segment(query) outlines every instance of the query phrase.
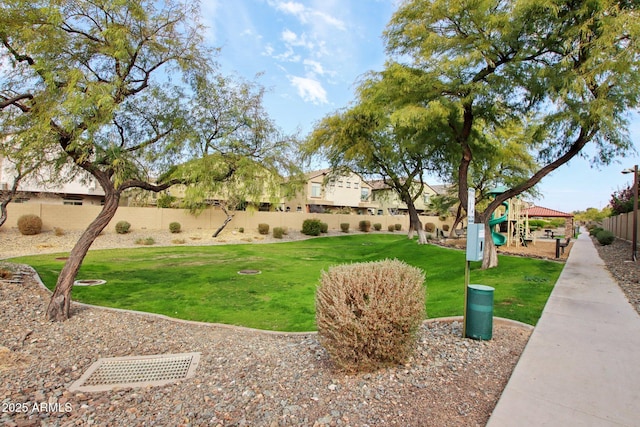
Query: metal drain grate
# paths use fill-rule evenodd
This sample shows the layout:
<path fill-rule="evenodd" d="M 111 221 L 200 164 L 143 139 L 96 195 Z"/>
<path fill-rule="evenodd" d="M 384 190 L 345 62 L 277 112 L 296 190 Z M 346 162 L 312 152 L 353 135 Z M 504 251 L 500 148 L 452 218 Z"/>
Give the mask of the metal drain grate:
<path fill-rule="evenodd" d="M 85 391 L 89 392 L 110 390 L 114 388 L 156 386 L 163 385 L 194 376 L 200 357 L 200 353 L 183 353 L 178 354 L 108 358 L 99 359 L 75 382 L 70 386 L 69 391 Z"/>

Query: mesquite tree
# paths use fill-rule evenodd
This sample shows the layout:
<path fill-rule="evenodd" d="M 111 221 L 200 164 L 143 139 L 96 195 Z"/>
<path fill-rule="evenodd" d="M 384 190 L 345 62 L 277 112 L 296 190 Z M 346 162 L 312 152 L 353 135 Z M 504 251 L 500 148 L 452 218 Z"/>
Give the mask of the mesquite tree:
<path fill-rule="evenodd" d="M 518 137 L 525 149 L 534 154 L 540 166 L 526 178 L 512 184 L 483 210 L 476 209 L 477 220 L 487 223 L 491 214 L 502 202 L 531 188 L 547 175 L 583 152 L 589 144 L 596 154 L 593 163 L 608 162 L 632 148 L 627 129 L 629 111 L 638 107 L 640 92 L 638 2 L 606 0 L 592 1 L 540 0 L 408 0 L 402 4 L 391 20 L 385 33 L 388 52 L 395 61 L 389 61 L 388 66 L 406 69 L 404 91 L 399 91 L 399 97 L 406 97 L 406 93 L 416 94 L 412 104 L 421 109 L 436 105 L 441 109 L 437 118 L 446 117 L 440 136 L 449 147 L 455 150 L 459 198 L 466 207 L 470 172 L 487 143 L 487 130 L 495 136 L 505 131 Z M 497 265 L 497 255 L 491 239 L 487 239 L 487 248 L 483 262 L 484 269 Z"/>
<path fill-rule="evenodd" d="M 318 123 L 304 146 L 304 151 L 309 155 L 319 154 L 328 160 L 334 170 L 347 169 L 370 178 L 383 180 L 399 197 L 407 206 L 410 222 L 408 237 L 412 238 L 417 232 L 419 244 L 427 243 L 427 238 L 414 203 L 417 198 L 422 196 L 425 185 L 425 171 L 439 171 L 447 166 L 446 162 L 441 161 L 445 147 L 438 142 L 438 120 L 425 120 L 425 116 L 411 106 L 404 108 L 393 101 L 403 77 L 395 75 L 386 79 L 384 74 L 371 73 L 358 87 L 358 96 L 354 106 L 328 116 Z"/>
<path fill-rule="evenodd" d="M 116 2 L 77 0 L 42 1 L 3 0 L 0 12 L 1 59 L 13 65 L 4 77 L 13 96 L 11 105 L 32 123 L 26 131 L 37 144 L 23 149 L 51 148 L 54 143 L 58 163 L 71 162 L 97 180 L 105 194 L 102 210 L 78 240 L 60 274 L 47 311 L 49 320 L 68 319 L 73 281 L 90 246 L 116 213 L 121 195 L 126 190 L 134 188 L 158 192 L 178 183 L 211 188 L 213 182 L 227 182 L 239 175 L 249 179 L 253 170 L 259 177 L 277 175 L 275 167 L 283 158 L 265 159 L 275 130 L 260 107 L 261 93 L 245 96 L 247 87 L 221 77 L 215 73 L 212 51 L 203 44 L 202 36 L 205 32 L 199 22 L 199 3 L 190 1 L 170 0 L 125 0 Z M 211 91 L 220 93 L 229 107 L 224 111 L 209 109 L 201 100 Z M 290 139 L 280 139 L 278 147 L 286 145 Z M 218 123 L 203 121 L 206 114 Z M 205 129 L 225 129 L 219 133 Z M 225 126 L 231 119 L 235 125 Z"/>

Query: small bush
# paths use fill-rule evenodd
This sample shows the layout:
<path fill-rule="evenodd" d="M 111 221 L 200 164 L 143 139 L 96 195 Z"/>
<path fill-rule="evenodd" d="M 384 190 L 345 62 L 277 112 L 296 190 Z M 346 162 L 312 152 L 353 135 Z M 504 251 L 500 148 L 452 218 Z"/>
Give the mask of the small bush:
<path fill-rule="evenodd" d="M 181 231 L 181 224 L 178 222 L 172 222 L 169 224 L 169 228 L 170 232 L 174 234 L 182 232 Z"/>
<path fill-rule="evenodd" d="M 395 225 L 390 224 L 389 226 L 388 224 L 388 231 L 393 232 L 395 231 Z"/>
<path fill-rule="evenodd" d="M 155 240 L 151 237 L 147 237 L 145 238 L 141 238 L 137 239 L 135 243 L 139 245 L 151 245 L 155 244 Z"/>
<path fill-rule="evenodd" d="M 21 216 L 18 220 L 17 224 L 19 230 L 22 235 L 36 235 L 41 233 L 42 229 L 42 222 L 41 218 L 36 215 L 30 214 Z"/>
<path fill-rule="evenodd" d="M 322 222 L 321 225 L 321 233 L 325 234 L 328 233 L 328 229 L 329 227 L 328 223 Z"/>
<path fill-rule="evenodd" d="M 395 224 L 394 226 L 396 231 L 401 231 L 402 227 L 402 225 L 400 224 Z"/>
<path fill-rule="evenodd" d="M 529 224 L 530 228 L 535 227 L 533 228 L 540 229 L 547 227 L 548 228 L 549 227 L 549 223 L 547 221 L 538 219 L 533 219 L 529 221 Z"/>
<path fill-rule="evenodd" d="M 421 270 L 397 260 L 384 260 L 375 262 L 353 264 L 336 266 L 322 273 L 320 286 L 316 294 L 316 316 L 319 340 L 339 368 L 348 371 L 368 371 L 405 362 L 416 345 L 416 334 L 425 315 L 425 302 L 424 275 Z"/>
<path fill-rule="evenodd" d="M 607 230 L 601 230 L 601 231 L 597 233 L 596 238 L 601 245 L 604 246 L 609 245 L 613 243 L 615 239 L 615 235 L 611 232 Z"/>
<path fill-rule="evenodd" d="M 322 222 L 318 219 L 304 219 L 301 232 L 306 235 L 313 236 L 317 236 L 321 234 L 322 226 Z"/>
<path fill-rule="evenodd" d="M 186 242 L 186 240 L 184 239 L 173 239 L 172 242 L 174 244 L 185 244 Z"/>
<path fill-rule="evenodd" d="M 367 220 L 361 220 L 359 223 L 359 230 L 363 232 L 369 232 L 371 228 L 371 222 Z"/>
<path fill-rule="evenodd" d="M 258 223 L 258 228 L 259 234 L 264 235 L 268 235 L 269 233 L 269 225 L 264 223 L 260 223 L 259 225 Z"/>
<path fill-rule="evenodd" d="M 350 225 L 349 223 L 341 223 L 340 226 L 341 231 L 348 234 Z"/>
<path fill-rule="evenodd" d="M 558 219 L 553 219 L 549 221 L 551 228 L 564 228 L 565 226 L 565 219 L 563 218 L 556 218 Z"/>
<path fill-rule="evenodd" d="M 442 227 L 442 228 L 444 232 L 448 232 L 450 230 L 450 226 L 448 224 L 444 224 Z"/>
<path fill-rule="evenodd" d="M 426 232 L 430 232 L 430 233 L 435 231 L 435 227 L 436 228 L 434 223 L 428 222 L 430 223 L 426 223 L 424 227 Z"/>
<path fill-rule="evenodd" d="M 126 234 L 129 232 L 131 225 L 129 222 L 125 221 L 119 221 L 116 225 L 115 227 L 116 233 L 121 234 Z"/>
<path fill-rule="evenodd" d="M 278 239 L 282 239 L 284 234 L 284 229 L 281 227 L 274 227 L 273 230 L 273 237 Z"/>
<path fill-rule="evenodd" d="M 160 194 L 156 200 L 156 206 L 160 208 L 171 208 L 177 199 L 175 197 L 165 193 L 161 194 Z"/>
<path fill-rule="evenodd" d="M 380 231 L 382 227 L 382 224 L 380 223 L 375 223 L 374 222 L 373 227 L 375 231 Z"/>
<path fill-rule="evenodd" d="M 65 230 L 59 227 L 54 227 L 53 231 L 56 236 L 60 237 L 65 235 Z"/>
<path fill-rule="evenodd" d="M 244 227 L 239 227 L 238 231 L 241 233 L 244 233 Z"/>
<path fill-rule="evenodd" d="M 599 227 L 593 227 L 589 232 L 590 236 L 597 236 L 597 234 L 604 230 L 603 228 Z"/>

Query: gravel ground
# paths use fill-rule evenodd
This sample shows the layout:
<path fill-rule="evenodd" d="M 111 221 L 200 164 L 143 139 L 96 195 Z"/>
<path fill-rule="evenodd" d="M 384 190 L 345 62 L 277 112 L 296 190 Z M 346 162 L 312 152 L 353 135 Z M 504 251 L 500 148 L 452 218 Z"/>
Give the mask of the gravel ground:
<path fill-rule="evenodd" d="M 481 426 L 485 425 L 530 335 L 531 329 L 495 322 L 492 340 L 485 342 L 461 339 L 461 324 L 453 319 L 424 322 L 415 354 L 405 365 L 368 373 L 349 375 L 336 371 L 314 334 L 274 334 L 240 328 L 175 321 L 152 316 L 73 305 L 72 318 L 64 323 L 48 323 L 43 317 L 50 294 L 30 277 L 28 272 L 18 283 L 0 282 L 0 422 L 8 426 L 136 425 L 233 426 Z M 201 352 L 201 360 L 194 378 L 162 387 L 125 388 L 93 393 L 67 391 L 70 385 L 100 357 L 179 353 Z M 630 256 L 630 244 L 617 241 L 609 247 L 596 247 L 634 306 L 640 311 L 640 271 L 634 263 L 624 262 Z M 68 250 L 60 236 L 42 236 L 48 243 L 29 242 L 31 252 Z M 0 233 L 4 256 L 9 252 L 9 233 Z M 100 238 L 104 247 L 109 246 L 122 237 L 105 235 Z M 10 253 L 23 253 L 14 242 Z M 192 244 L 204 244 L 202 237 Z M 136 244 L 120 241 L 121 246 Z"/>
<path fill-rule="evenodd" d="M 630 242 L 616 239 L 613 244 L 606 246 L 602 246 L 594 239 L 594 244 L 598 252 L 600 257 L 605 263 L 608 269 L 618 284 L 625 294 L 628 300 L 640 315 L 640 262 L 636 263 L 630 262 L 632 254 Z"/>
<path fill-rule="evenodd" d="M 415 356 L 404 365 L 367 374 L 347 375 L 336 371 L 314 334 L 273 334 L 238 328 L 180 322 L 145 315 L 74 306 L 71 319 L 63 323 L 48 323 L 43 317 L 49 295 L 30 278 L 19 283 L 3 283 L 0 287 L 0 320 L 4 352 L 0 352 L 0 401 L 2 405 L 0 420 L 7 426 L 135 425 L 156 426 L 192 425 L 196 426 L 385 426 L 483 426 L 494 407 L 530 334 L 529 329 L 495 324 L 493 340 L 484 342 L 461 339 L 461 324 L 455 321 L 426 322 L 421 329 Z M 163 387 L 130 388 L 96 393 L 69 392 L 68 388 L 99 357 L 201 352 L 201 360 L 194 378 Z M 34 410 L 44 404 L 54 405 L 58 410 Z"/>

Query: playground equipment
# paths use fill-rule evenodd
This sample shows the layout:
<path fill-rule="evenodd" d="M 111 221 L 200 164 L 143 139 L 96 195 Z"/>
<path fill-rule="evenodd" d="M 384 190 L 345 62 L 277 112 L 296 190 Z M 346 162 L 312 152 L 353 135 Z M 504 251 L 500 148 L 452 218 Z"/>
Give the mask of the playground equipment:
<path fill-rule="evenodd" d="M 518 197 L 517 198 L 509 199 L 509 212 L 507 236 L 508 237 L 507 246 L 513 246 L 517 247 L 522 246 L 526 247 L 530 243 L 534 242 L 535 240 L 530 230 L 529 221 L 529 216 L 527 212 L 525 203 Z"/>
<path fill-rule="evenodd" d="M 501 203 L 505 207 L 505 211 L 503 215 L 499 217 L 495 217 L 495 212 L 492 213 L 489 222 L 489 227 L 490 225 L 492 239 L 495 246 L 502 246 L 506 244 L 508 239 L 506 235 L 500 233 L 494 230 L 495 226 L 508 221 L 509 217 L 509 203 L 510 202 L 506 201 Z M 494 197 L 506 191 L 506 187 L 497 187 L 489 191 L 489 194 L 494 196 Z"/>

